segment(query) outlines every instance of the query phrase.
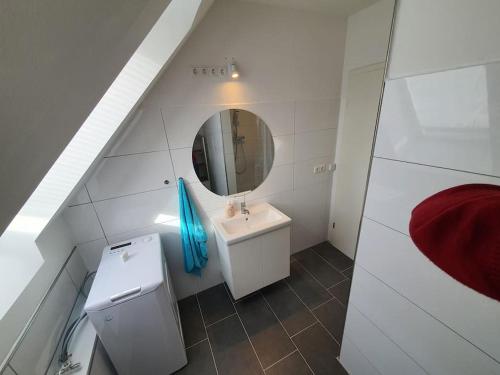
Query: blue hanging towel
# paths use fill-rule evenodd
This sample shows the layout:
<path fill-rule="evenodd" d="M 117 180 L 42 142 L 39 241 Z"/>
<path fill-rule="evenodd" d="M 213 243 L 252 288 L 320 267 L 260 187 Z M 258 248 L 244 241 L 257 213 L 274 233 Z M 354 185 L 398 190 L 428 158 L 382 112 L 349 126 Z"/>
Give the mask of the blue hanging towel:
<path fill-rule="evenodd" d="M 206 264 L 208 259 L 206 243 L 207 241 L 207 235 L 196 210 L 196 207 L 190 199 L 185 187 L 183 178 L 178 178 L 180 220 L 180 228 L 184 260 L 185 271 L 188 273 L 194 273 L 201 277 L 201 270 Z"/>

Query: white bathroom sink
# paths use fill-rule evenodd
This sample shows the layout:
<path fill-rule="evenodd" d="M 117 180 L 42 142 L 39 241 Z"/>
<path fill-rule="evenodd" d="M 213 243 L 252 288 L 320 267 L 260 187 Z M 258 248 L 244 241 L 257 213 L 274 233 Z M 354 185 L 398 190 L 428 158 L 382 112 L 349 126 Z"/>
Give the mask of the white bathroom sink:
<path fill-rule="evenodd" d="M 215 229 L 225 243 L 229 245 L 254 237 L 258 235 L 278 229 L 291 224 L 291 219 L 271 205 L 266 202 L 247 206 L 250 214 L 244 215 L 239 212 L 234 216 L 230 218 L 226 218 L 223 216 L 211 218 Z"/>

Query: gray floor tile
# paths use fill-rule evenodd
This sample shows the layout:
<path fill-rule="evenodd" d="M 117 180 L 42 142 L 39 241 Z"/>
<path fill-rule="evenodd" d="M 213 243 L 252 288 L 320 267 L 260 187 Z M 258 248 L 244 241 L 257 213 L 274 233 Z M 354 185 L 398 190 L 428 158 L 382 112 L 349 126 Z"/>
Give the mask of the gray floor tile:
<path fill-rule="evenodd" d="M 207 328 L 209 338 L 216 362 L 219 375 L 228 375 L 239 374 L 243 375 L 252 374 L 262 374 L 263 372 L 256 356 L 240 322 L 239 318 L 235 315 L 219 322 Z"/>
<path fill-rule="evenodd" d="M 321 325 L 316 324 L 293 337 L 293 340 L 303 356 L 315 374 L 318 375 L 329 374 L 327 375 L 348 374 L 346 372 L 336 358 L 339 354 L 340 349 L 338 344 L 334 341 Z"/>
<path fill-rule="evenodd" d="M 188 364 L 183 368 L 175 373 L 177 374 L 182 375 L 216 375 L 216 371 L 208 340 L 206 340 L 186 350 L 187 352 Z"/>
<path fill-rule="evenodd" d="M 303 265 L 308 271 L 312 273 L 317 280 L 324 286 L 328 288 L 329 287 L 334 285 L 345 279 L 344 275 L 330 265 L 322 258 L 312 249 L 307 249 L 298 253 L 294 254 L 295 259 Z"/>
<path fill-rule="evenodd" d="M 288 279 L 289 284 L 298 295 L 303 302 L 310 308 L 315 307 L 331 298 L 331 295 L 297 262 L 295 262 L 290 265 L 290 276 Z"/>
<path fill-rule="evenodd" d="M 350 293 L 351 281 L 350 279 L 346 279 L 340 283 L 328 289 L 328 291 L 342 303 L 347 306 L 349 295 Z"/>
<path fill-rule="evenodd" d="M 346 307 L 344 306 L 338 301 L 334 299 L 320 306 L 312 311 L 321 322 L 337 341 L 339 343 L 341 343 L 346 315 Z"/>
<path fill-rule="evenodd" d="M 223 284 L 219 284 L 198 294 L 198 298 L 205 323 L 207 325 L 211 324 L 230 315 L 235 313 L 233 305 L 227 292 Z"/>
<path fill-rule="evenodd" d="M 185 346 L 188 347 L 206 338 L 206 334 L 201 314 L 195 294 L 182 300 L 178 303 L 182 325 L 183 334 L 184 336 Z"/>
<path fill-rule="evenodd" d="M 255 295 L 260 294 L 260 290 L 258 290 L 254 292 L 240 298 L 236 300 L 234 299 L 228 286 L 225 282 L 224 285 L 231 301 L 234 304 L 238 303 L 243 300 L 251 296 Z"/>
<path fill-rule="evenodd" d="M 265 368 L 271 365 L 288 354 L 294 351 L 295 347 L 278 320 L 261 295 L 258 294 L 253 296 L 246 298 L 236 304 L 236 309 L 248 334 L 263 367 Z"/>
<path fill-rule="evenodd" d="M 352 279 L 354 268 L 355 267 L 351 267 L 343 271 L 342 272 L 343 275 L 351 279 Z"/>
<path fill-rule="evenodd" d="M 263 289 L 262 293 L 276 315 L 279 318 L 289 335 L 292 335 L 312 324 L 316 320 L 304 304 L 299 299 L 286 283 L 282 281 L 280 281 Z"/>
<path fill-rule="evenodd" d="M 348 257 L 329 243 L 330 242 L 324 242 L 317 245 L 313 246 L 314 250 L 320 255 L 324 258 L 332 265 L 340 271 L 343 271 L 353 266 L 353 260 Z"/>
<path fill-rule="evenodd" d="M 303 359 L 299 353 L 300 352 L 296 352 L 277 363 L 265 371 L 266 375 L 303 375 L 312 374 L 312 373 Z"/>

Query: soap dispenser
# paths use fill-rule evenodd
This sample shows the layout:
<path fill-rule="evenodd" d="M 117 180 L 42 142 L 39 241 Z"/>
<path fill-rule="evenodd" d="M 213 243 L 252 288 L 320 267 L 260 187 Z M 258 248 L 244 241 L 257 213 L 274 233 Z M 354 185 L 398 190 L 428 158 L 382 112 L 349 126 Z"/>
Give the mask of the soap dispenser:
<path fill-rule="evenodd" d="M 233 201 L 234 200 L 231 199 L 227 200 L 224 212 L 225 213 L 225 217 L 228 218 L 233 217 L 235 214 L 235 210 L 234 206 Z"/>

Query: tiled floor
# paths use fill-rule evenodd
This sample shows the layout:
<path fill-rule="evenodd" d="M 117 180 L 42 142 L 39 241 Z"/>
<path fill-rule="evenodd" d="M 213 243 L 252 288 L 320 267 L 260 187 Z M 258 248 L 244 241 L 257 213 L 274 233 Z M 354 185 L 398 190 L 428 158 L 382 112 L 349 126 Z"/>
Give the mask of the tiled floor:
<path fill-rule="evenodd" d="M 179 302 L 182 323 L 189 364 L 177 374 L 213 374 L 224 375 L 265 374 L 269 375 L 320 374 L 347 374 L 336 358 L 339 354 L 353 265 L 351 260 L 326 242 L 291 256 L 291 277 L 235 302 L 225 285 L 221 284 Z"/>

